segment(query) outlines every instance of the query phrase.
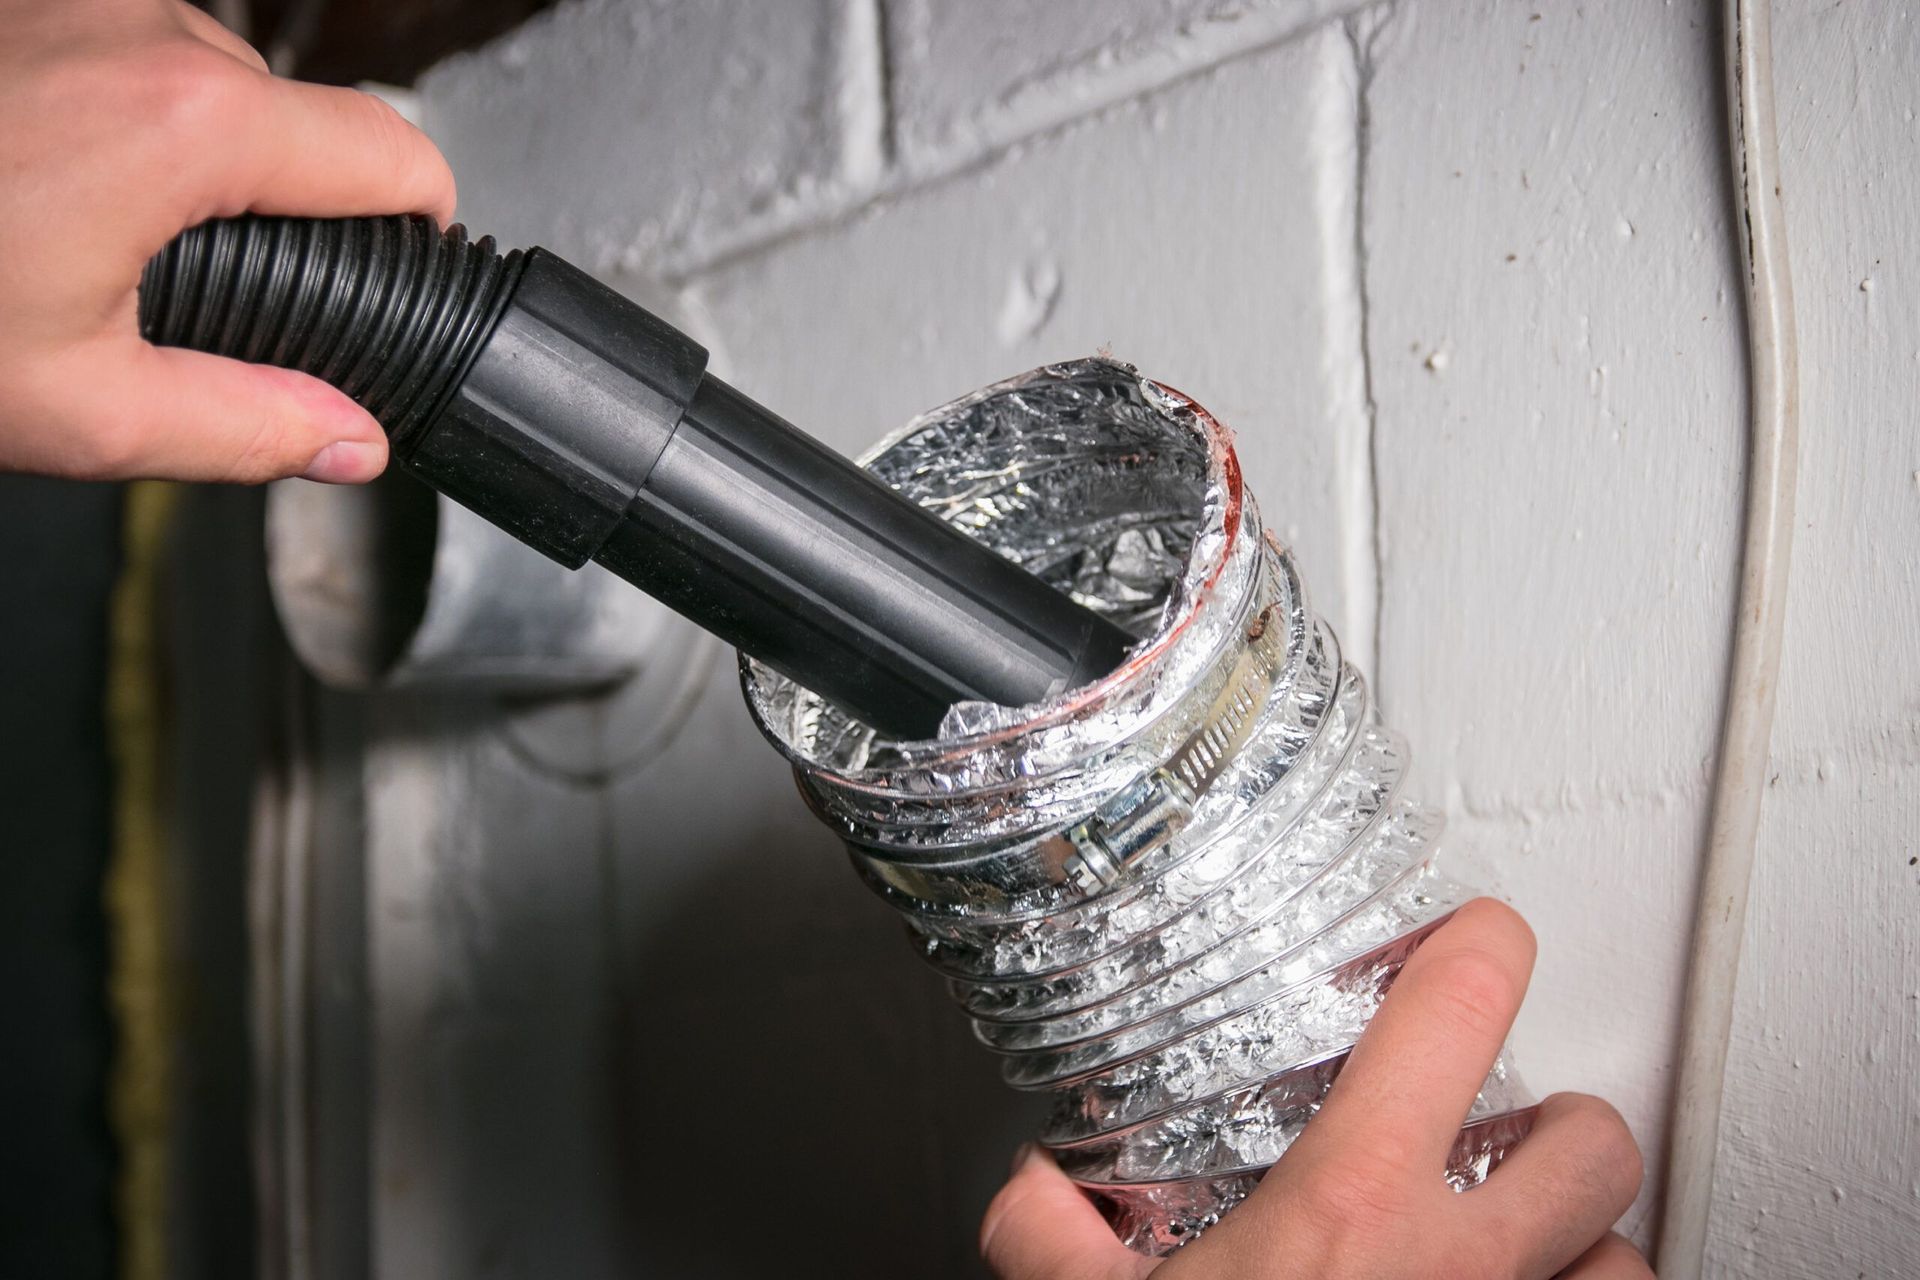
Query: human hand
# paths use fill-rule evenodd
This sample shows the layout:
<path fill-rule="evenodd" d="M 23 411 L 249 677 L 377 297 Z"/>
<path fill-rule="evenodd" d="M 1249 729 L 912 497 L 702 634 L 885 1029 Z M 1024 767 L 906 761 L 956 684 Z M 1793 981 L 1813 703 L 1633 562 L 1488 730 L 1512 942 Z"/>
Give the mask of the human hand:
<path fill-rule="evenodd" d="M 1534 937 L 1516 912 L 1490 900 L 1477 900 L 1432 934 L 1409 959 L 1315 1118 L 1250 1197 L 1198 1240 L 1164 1260 L 1143 1258 L 1121 1245 L 1098 1212 L 1044 1153 L 1032 1148 L 988 1209 L 981 1232 L 981 1252 L 1001 1280 L 1177 1280 L 1188 1277 L 1287 1280 L 1297 1277 L 1576 1277 L 1580 1280 L 1624 1280 L 1652 1275 L 1637 1249 L 1609 1229 L 1635 1198 L 1643 1172 L 1639 1152 L 1617 1111 L 1597 1098 L 1562 1093 L 1545 1100 L 1530 1134 L 1481 1186 L 1456 1194 L 1441 1177 L 1446 1155 L 1511 1026 L 1533 965 Z"/>
<path fill-rule="evenodd" d="M 178 0 L 0 0 L 0 468 L 84 478 L 158 477 L 252 482 L 293 475 L 334 482 L 364 482 L 384 469 L 388 444 L 377 422 L 346 396 L 309 375 L 147 344 L 137 334 L 136 286 L 146 261 L 179 231 L 210 218 L 248 212 L 322 217 L 418 212 L 449 222 L 455 201 L 452 175 L 432 143 L 385 104 L 361 92 L 274 79 L 256 52 L 205 14 Z"/>

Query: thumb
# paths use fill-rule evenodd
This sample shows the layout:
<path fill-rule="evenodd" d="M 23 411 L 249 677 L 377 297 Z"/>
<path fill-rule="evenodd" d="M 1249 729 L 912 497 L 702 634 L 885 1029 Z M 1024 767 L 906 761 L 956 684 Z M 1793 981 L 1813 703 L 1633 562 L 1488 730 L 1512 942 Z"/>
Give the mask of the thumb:
<path fill-rule="evenodd" d="M 1158 1264 L 1124 1247 L 1095 1207 L 1039 1146 L 1028 1146 L 1017 1160 L 1013 1175 L 989 1205 L 982 1224 L 980 1242 L 982 1256 L 999 1280 L 1139 1280 Z"/>
<path fill-rule="evenodd" d="M 99 361 L 80 406 L 82 433 L 96 427 L 107 440 L 97 469 L 116 476 L 253 483 L 296 475 L 333 483 L 360 483 L 374 478 L 386 467 L 386 435 L 371 415 L 338 390 L 306 374 L 181 349 L 159 348 L 135 340 L 110 360 Z"/>

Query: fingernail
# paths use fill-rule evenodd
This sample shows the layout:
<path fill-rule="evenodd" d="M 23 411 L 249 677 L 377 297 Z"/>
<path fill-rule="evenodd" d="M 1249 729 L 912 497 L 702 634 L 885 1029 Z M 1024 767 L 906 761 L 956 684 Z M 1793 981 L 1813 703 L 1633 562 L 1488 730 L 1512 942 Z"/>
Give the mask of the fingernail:
<path fill-rule="evenodd" d="M 1016 1149 L 1009 1169 L 1010 1174 L 1017 1174 L 1034 1154 L 1036 1150 L 1036 1144 L 1032 1142 L 1024 1142 Z"/>
<path fill-rule="evenodd" d="M 332 484 L 363 483 L 376 477 L 384 467 L 386 451 L 377 444 L 352 441 L 336 441 L 321 449 L 300 475 L 307 480 Z"/>

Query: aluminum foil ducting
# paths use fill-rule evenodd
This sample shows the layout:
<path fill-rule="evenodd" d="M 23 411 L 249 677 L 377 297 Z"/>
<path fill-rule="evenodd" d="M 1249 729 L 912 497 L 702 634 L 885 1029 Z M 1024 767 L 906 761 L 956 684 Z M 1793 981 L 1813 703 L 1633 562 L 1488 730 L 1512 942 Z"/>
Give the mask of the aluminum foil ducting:
<path fill-rule="evenodd" d="M 1469 894 L 1433 867 L 1441 818 L 1400 795 L 1408 748 L 1380 722 L 1364 681 L 1311 607 L 1290 555 L 1262 527 L 1225 429 L 1188 397 L 1099 358 L 1044 368 L 985 389 L 915 421 L 862 460 L 896 488 L 1142 637 L 1126 662 L 1107 678 L 1030 707 L 955 706 L 935 741 L 889 740 L 774 672 L 744 660 L 745 696 L 764 733 L 793 762 L 805 800 L 846 842 L 859 875 L 901 913 L 1012 1086 L 1054 1096 L 1041 1140 L 1133 1248 L 1159 1255 L 1191 1239 L 1248 1194 L 1311 1118 L 1405 958 Z M 1467 1118 L 1445 1174 L 1459 1188 L 1479 1182 L 1527 1129 L 1532 1102 L 1502 1057 Z"/>

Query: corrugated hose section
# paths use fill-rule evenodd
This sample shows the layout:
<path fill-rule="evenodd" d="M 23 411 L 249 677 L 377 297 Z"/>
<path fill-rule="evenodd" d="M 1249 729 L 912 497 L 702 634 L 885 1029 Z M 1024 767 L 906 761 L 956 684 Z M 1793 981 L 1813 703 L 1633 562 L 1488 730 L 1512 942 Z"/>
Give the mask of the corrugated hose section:
<path fill-rule="evenodd" d="M 1040 1139 L 1134 1249 L 1161 1255 L 1192 1239 L 1248 1194 L 1310 1119 L 1406 957 L 1470 894 L 1433 866 L 1441 816 L 1402 796 L 1406 743 L 1380 723 L 1364 682 L 1310 606 L 1291 556 L 1263 531 L 1225 430 L 1191 400 L 1106 359 L 1043 368 L 922 417 L 865 463 L 904 492 L 1142 637 L 1114 675 L 1034 707 L 956 706 L 935 741 L 889 740 L 757 663 L 743 663 L 747 700 L 766 734 L 794 763 L 805 798 L 846 841 L 859 874 L 901 912 L 1013 1087 L 1050 1093 L 1054 1106 Z M 1456 1188 L 1479 1183 L 1532 1122 L 1531 1101 L 1502 1054 L 1463 1127 L 1446 1174 Z"/>
<path fill-rule="evenodd" d="M 403 456 L 465 370 L 510 295 L 524 259 L 519 251 L 499 254 L 490 236 L 471 243 L 459 223 L 442 232 L 426 218 L 303 219 L 252 217 L 207 222 L 178 237 L 148 264 L 139 287 L 141 334 L 151 341 L 310 373 L 344 390 L 384 425 Z"/>

